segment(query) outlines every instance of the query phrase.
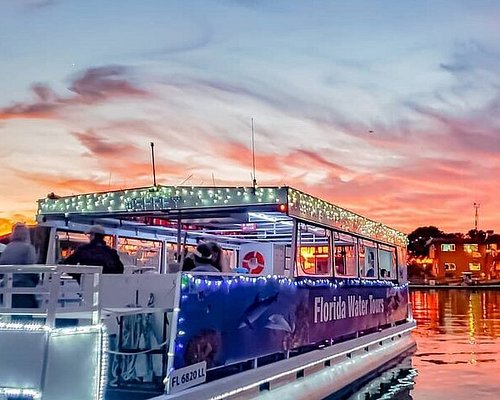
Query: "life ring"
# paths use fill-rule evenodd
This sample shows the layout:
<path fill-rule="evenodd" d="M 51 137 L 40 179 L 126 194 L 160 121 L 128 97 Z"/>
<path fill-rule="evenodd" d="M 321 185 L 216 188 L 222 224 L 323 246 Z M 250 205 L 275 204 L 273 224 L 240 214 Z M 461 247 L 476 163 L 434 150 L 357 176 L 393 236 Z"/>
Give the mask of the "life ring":
<path fill-rule="evenodd" d="M 252 251 L 245 254 L 242 261 L 242 267 L 246 269 L 249 274 L 260 274 L 264 270 L 265 264 L 265 259 L 262 253 L 256 251 Z"/>

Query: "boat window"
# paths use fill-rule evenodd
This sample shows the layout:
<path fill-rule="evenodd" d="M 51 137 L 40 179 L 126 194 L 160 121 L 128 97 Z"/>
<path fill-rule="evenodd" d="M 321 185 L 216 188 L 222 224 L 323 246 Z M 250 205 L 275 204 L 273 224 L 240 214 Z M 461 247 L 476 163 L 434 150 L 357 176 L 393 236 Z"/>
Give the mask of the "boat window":
<path fill-rule="evenodd" d="M 297 258 L 298 275 L 332 276 L 331 237 L 331 231 L 326 229 L 303 223 L 298 223 Z"/>
<path fill-rule="evenodd" d="M 236 250 L 230 249 L 221 248 L 221 264 L 222 272 L 232 272 L 235 267 L 237 264 L 237 259 L 238 255 Z"/>
<path fill-rule="evenodd" d="M 356 250 L 357 246 L 357 238 L 353 237 L 353 236 L 337 232 L 334 232 L 334 269 L 336 277 L 358 277 L 357 258 Z"/>
<path fill-rule="evenodd" d="M 378 278 L 378 263 L 377 250 L 376 243 L 363 239 L 359 239 L 358 244 L 359 271 L 359 276 L 366 278 Z"/>
<path fill-rule="evenodd" d="M 397 279 L 396 272 L 397 271 L 396 264 L 396 250 L 394 247 L 383 245 L 379 245 L 379 250 L 378 254 L 379 258 L 379 275 L 381 279 Z"/>
<path fill-rule="evenodd" d="M 135 239 L 131 238 L 119 237 L 118 239 L 117 250 L 121 260 L 125 267 L 125 268 L 140 269 L 151 268 L 149 269 L 159 270 L 161 258 L 161 251 L 162 243 L 158 241 Z"/>
<path fill-rule="evenodd" d="M 174 263 L 178 263 L 179 262 L 181 258 L 177 253 L 177 243 L 172 242 L 167 244 L 167 262 L 169 265 Z M 185 250 L 183 255 L 185 259 L 189 254 L 193 253 L 196 248 L 196 244 L 186 244 L 181 247 Z"/>

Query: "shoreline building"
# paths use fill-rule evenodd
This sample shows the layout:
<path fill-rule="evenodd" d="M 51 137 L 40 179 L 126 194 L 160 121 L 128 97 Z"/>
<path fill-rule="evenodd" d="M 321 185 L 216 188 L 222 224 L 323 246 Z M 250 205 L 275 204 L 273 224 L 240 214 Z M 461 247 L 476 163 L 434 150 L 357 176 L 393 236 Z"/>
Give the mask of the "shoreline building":
<path fill-rule="evenodd" d="M 462 278 L 464 274 L 468 274 L 475 278 L 483 280 L 500 279 L 500 241 L 497 234 L 492 237 L 481 240 L 466 238 L 439 238 L 431 239 L 429 246 L 429 250 L 427 260 L 432 262 L 432 274 L 439 280 L 450 280 Z"/>

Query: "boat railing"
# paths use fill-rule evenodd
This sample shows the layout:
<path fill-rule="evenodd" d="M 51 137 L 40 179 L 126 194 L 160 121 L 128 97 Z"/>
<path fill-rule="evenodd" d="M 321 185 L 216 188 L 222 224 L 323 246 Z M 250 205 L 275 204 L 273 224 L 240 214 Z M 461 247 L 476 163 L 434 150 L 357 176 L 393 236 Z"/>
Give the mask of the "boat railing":
<path fill-rule="evenodd" d="M 1 265 L 0 273 L 0 398 L 28 398 L 50 400 L 68 398 L 68 388 L 71 388 L 71 398 L 82 399 L 102 400 L 107 368 L 107 360 L 108 338 L 106 330 L 100 322 L 100 278 L 102 267 L 51 265 Z"/>
<path fill-rule="evenodd" d="M 100 311 L 99 300 L 101 267 L 92 266 L 58 265 L 0 265 L 0 316 L 4 322 L 18 318 L 36 318 L 45 319 L 45 326 L 54 327 L 57 319 L 89 319 L 92 325 L 100 323 Z"/>

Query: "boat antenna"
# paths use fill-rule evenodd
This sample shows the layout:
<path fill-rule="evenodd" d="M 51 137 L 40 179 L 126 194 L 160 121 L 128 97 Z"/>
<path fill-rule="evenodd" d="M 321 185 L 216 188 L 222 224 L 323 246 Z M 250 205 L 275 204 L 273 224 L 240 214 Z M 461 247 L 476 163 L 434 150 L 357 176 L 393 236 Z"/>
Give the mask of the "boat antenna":
<path fill-rule="evenodd" d="M 477 233 L 478 229 L 478 221 L 479 217 L 478 212 L 480 205 L 480 203 L 478 203 L 474 202 L 475 214 L 475 219 L 474 228 Z"/>
<path fill-rule="evenodd" d="M 190 174 L 187 178 L 182 181 L 178 186 L 181 186 L 184 185 L 192 176 L 193 178 L 193 174 Z"/>
<path fill-rule="evenodd" d="M 251 121 L 251 132 L 252 152 L 252 180 L 252 185 L 254 190 L 254 192 L 257 186 L 256 174 L 255 157 L 255 144 L 254 123 L 254 119 L 252 116 Z"/>
<path fill-rule="evenodd" d="M 155 163 L 154 150 L 154 142 L 150 142 L 151 148 L 152 167 L 153 179 L 153 184 L 155 188 L 157 186 L 156 179 Z"/>
<path fill-rule="evenodd" d="M 212 172 L 212 180 L 213 186 L 215 189 L 216 186 L 215 181 L 214 172 Z"/>

